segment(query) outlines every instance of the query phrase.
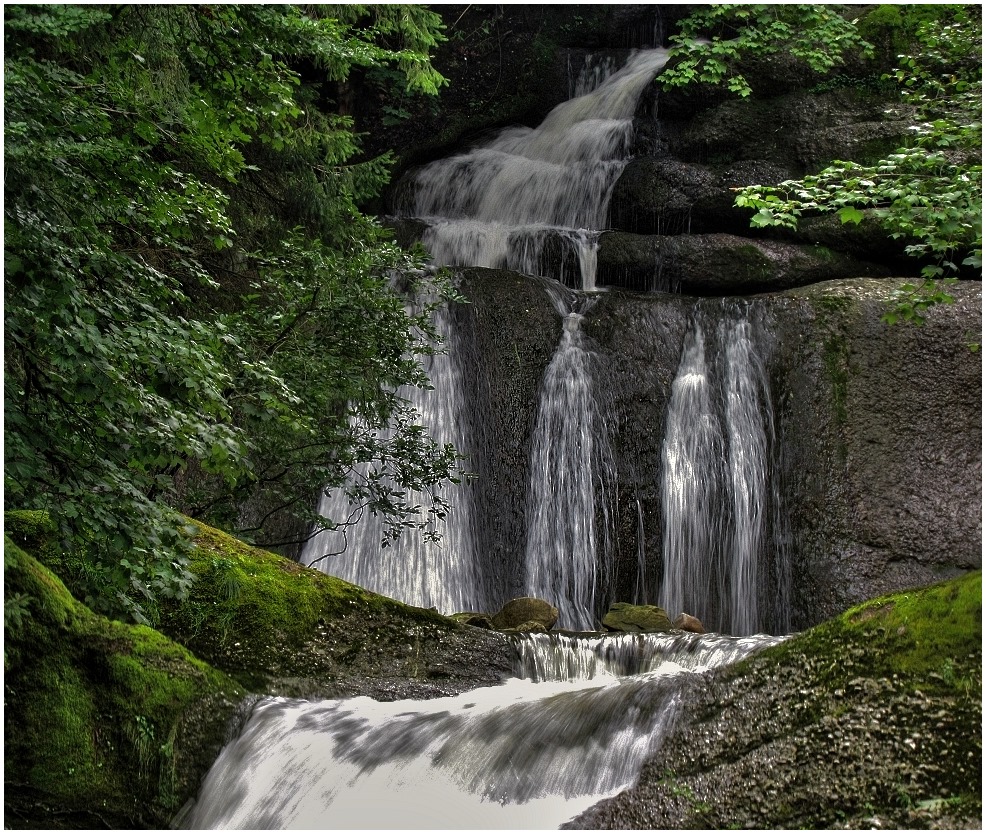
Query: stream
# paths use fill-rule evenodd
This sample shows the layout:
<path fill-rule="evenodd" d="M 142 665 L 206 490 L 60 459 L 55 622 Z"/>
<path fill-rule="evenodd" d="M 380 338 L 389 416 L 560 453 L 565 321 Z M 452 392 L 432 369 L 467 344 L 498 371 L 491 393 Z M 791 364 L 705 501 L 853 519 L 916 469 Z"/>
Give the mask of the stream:
<path fill-rule="evenodd" d="M 312 702 L 268 697 L 256 703 L 243 731 L 225 748 L 204 782 L 199 799 L 182 822 L 185 828 L 284 829 L 554 829 L 593 804 L 632 785 L 643 763 L 658 752 L 691 688 L 703 686 L 703 672 L 737 661 L 784 639 L 762 635 L 741 638 L 718 635 L 677 634 L 583 638 L 535 634 L 516 638 L 518 674 L 501 685 L 434 700 L 381 702 L 366 698 Z"/>

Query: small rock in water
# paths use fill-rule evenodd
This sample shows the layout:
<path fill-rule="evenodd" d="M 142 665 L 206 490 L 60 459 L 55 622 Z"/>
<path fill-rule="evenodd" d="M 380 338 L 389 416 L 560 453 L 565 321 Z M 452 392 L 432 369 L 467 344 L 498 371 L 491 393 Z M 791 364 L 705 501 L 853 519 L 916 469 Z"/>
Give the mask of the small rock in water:
<path fill-rule="evenodd" d="M 489 615 L 487 614 L 475 612 L 462 612 L 451 615 L 451 618 L 462 624 L 468 625 L 489 630 L 494 628 L 493 624 Z"/>
<path fill-rule="evenodd" d="M 673 627 L 685 631 L 700 634 L 705 634 L 706 630 L 701 622 L 698 618 L 683 612 L 674 620 Z"/>
<path fill-rule="evenodd" d="M 545 631 L 550 630 L 558 618 L 559 610 L 546 601 L 529 597 L 523 597 L 514 599 L 505 604 L 498 613 L 492 617 L 492 624 L 497 629 L 517 629 L 523 625 L 527 631 L 533 630 L 527 627 L 532 623 L 539 623 Z"/>
<path fill-rule="evenodd" d="M 634 605 L 627 603 L 618 602 L 611 604 L 609 611 L 603 616 L 602 623 L 607 630 L 625 632 L 663 632 L 670 631 L 673 626 L 665 610 L 657 606 L 647 605 Z"/>

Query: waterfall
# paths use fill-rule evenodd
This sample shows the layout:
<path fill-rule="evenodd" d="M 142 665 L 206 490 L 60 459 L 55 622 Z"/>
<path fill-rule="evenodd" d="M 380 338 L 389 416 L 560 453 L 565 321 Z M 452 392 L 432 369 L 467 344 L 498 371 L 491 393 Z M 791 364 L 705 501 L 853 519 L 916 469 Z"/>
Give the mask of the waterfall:
<path fill-rule="evenodd" d="M 635 499 L 637 515 L 637 569 L 633 600 L 634 604 L 646 604 L 646 561 L 645 530 L 643 506 L 639 494 Z"/>
<path fill-rule="evenodd" d="M 590 371 L 591 356 L 584 345 L 581 313 L 569 313 L 564 317 L 562 339 L 544 375 L 538 416 L 532 440 L 528 494 L 527 541 L 525 553 L 525 590 L 529 595 L 549 600 L 560 610 L 558 627 L 591 631 L 596 625 L 594 609 L 600 586 L 600 561 L 597 552 L 600 536 L 596 523 L 597 501 L 604 493 L 610 465 L 610 455 L 604 422 L 597 412 Z"/>
<path fill-rule="evenodd" d="M 204 781 L 199 798 L 182 823 L 189 828 L 553 829 L 601 799 L 629 787 L 674 726 L 690 688 L 705 685 L 698 672 L 731 662 L 778 641 L 774 638 L 728 638 L 715 635 L 649 636 L 586 640 L 539 635 L 518 640 L 520 675 L 502 685 L 429 701 L 377 702 L 367 698 L 311 702 L 268 697 L 257 704 L 240 735 L 225 747 Z"/>
<path fill-rule="evenodd" d="M 548 276 L 582 289 L 595 289 L 595 256 L 600 230 L 605 226 L 611 191 L 629 159 L 634 110 L 643 91 L 667 61 L 664 49 L 651 49 L 634 54 L 625 67 L 614 73 L 604 65 L 586 69 L 575 85 L 577 96 L 555 107 L 538 128 L 516 127 L 505 129 L 492 140 L 465 153 L 428 164 L 415 174 L 399 214 L 423 219 L 429 226 L 421 239 L 437 264 L 495 267 Z"/>
<path fill-rule="evenodd" d="M 680 365 L 672 387 L 664 441 L 662 481 L 664 517 L 662 602 L 672 616 L 684 610 L 701 618 L 708 628 L 749 635 L 770 625 L 786 630 L 786 573 L 781 567 L 786 561 L 786 537 L 773 457 L 776 453 L 772 404 L 765 368 L 757 349 L 754 326 L 744 311 L 727 309 L 718 324 L 698 312 L 684 344 Z M 773 573 L 779 599 L 769 612 L 760 611 L 766 578 L 762 572 L 771 553 L 774 558 Z M 717 350 L 706 351 L 707 329 L 712 328 Z M 711 362 L 706 354 L 719 357 Z"/>
<path fill-rule="evenodd" d="M 712 384 L 706 363 L 704 329 L 697 321 L 686 339 L 678 372 L 672 384 L 663 451 L 663 516 L 664 520 L 662 604 L 672 618 L 683 611 L 699 616 L 708 627 L 715 629 L 721 624 L 714 602 L 722 598 L 721 587 L 713 587 L 715 566 L 720 562 L 719 550 L 723 538 L 721 504 L 724 439 L 714 408 Z"/>
<path fill-rule="evenodd" d="M 460 484 L 443 525 L 441 540 L 435 541 L 418 528 L 405 528 L 398 540 L 383 548 L 385 533 L 383 519 L 352 506 L 343 488 L 322 495 L 318 513 L 335 521 L 347 519 L 359 520 L 353 529 L 321 530 L 305 544 L 300 561 L 375 592 L 421 607 L 434 607 L 445 613 L 468 610 L 485 610 L 487 603 L 483 579 L 477 567 L 472 492 L 468 483 Z M 426 368 L 432 388 L 402 387 L 398 393 L 411 402 L 432 438 L 442 444 L 452 443 L 460 453 L 467 453 L 472 446 L 469 422 L 466 415 L 462 341 L 446 305 L 436 310 L 435 325 L 444 342 L 447 351 L 430 356 Z M 411 489 L 403 498 L 409 506 L 426 507 L 431 497 Z M 419 518 L 425 521 L 423 509 Z"/>

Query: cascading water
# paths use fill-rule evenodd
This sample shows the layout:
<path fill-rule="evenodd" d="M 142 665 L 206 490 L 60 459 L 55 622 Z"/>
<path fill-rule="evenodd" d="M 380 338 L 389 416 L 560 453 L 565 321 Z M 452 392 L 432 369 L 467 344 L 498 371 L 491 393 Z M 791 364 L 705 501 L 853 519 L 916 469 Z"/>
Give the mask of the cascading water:
<path fill-rule="evenodd" d="M 556 107 L 537 128 L 513 127 L 500 132 L 494 140 L 459 156 L 433 162 L 416 173 L 400 214 L 419 218 L 429 225 L 421 240 L 439 265 L 498 267 L 555 278 L 571 286 L 595 289 L 595 258 L 599 232 L 605 225 L 610 195 L 629 158 L 634 112 L 642 92 L 667 61 L 665 49 L 639 51 L 619 72 L 587 72 L 580 79 L 576 92 L 598 82 L 598 86 Z"/>
<path fill-rule="evenodd" d="M 700 672 L 736 661 L 783 638 L 677 634 L 591 638 L 550 635 L 517 636 L 518 676 L 501 685 L 447 698 L 381 703 L 365 698 L 311 702 L 266 697 L 257 703 L 241 733 L 225 748 L 204 782 L 199 799 L 180 823 L 191 828 L 554 828 L 601 799 L 629 787 L 676 723 L 683 703 L 706 683 Z M 785 530 L 776 477 L 776 448 L 770 398 L 754 321 L 730 308 L 713 316 L 699 311 L 685 343 L 668 410 L 662 472 L 664 533 L 663 604 L 672 615 L 685 609 L 715 629 L 750 635 L 772 616 L 776 631 L 787 631 L 785 605 L 768 613 L 760 592 L 765 571 L 773 574 L 779 600 L 787 600 Z M 423 240 L 438 264 L 501 267 L 552 278 L 584 290 L 594 290 L 596 245 L 613 186 L 626 165 L 636 101 L 667 58 L 662 49 L 637 53 L 622 70 L 590 60 L 572 88 L 576 97 L 555 109 L 538 129 L 513 128 L 466 154 L 426 166 L 416 174 L 401 213 L 429 224 Z M 592 389 L 593 356 L 582 331 L 585 315 L 557 284 L 548 290 L 563 321 L 562 337 L 542 381 L 539 413 L 532 436 L 526 509 L 525 592 L 556 603 L 562 628 L 591 629 L 606 589 L 609 481 L 615 477 L 607 431 Z M 389 554 L 380 552 L 381 528 L 371 519 L 345 547 L 340 533 L 323 532 L 305 550 L 306 563 L 336 551 L 318 566 L 380 593 L 439 610 L 493 610 L 476 559 L 476 527 L 469 489 L 461 489 L 441 546 L 411 534 Z M 406 391 L 435 440 L 470 450 L 459 345 L 445 313 L 438 323 L 450 352 L 435 358 L 429 373 L 434 389 Z M 638 492 L 635 598 L 647 597 L 644 507 Z M 324 499 L 319 511 L 330 518 L 348 518 L 352 508 L 338 496 Z"/>
<path fill-rule="evenodd" d="M 334 520 L 359 518 L 353 529 L 323 530 L 308 540 L 301 554 L 302 562 L 381 594 L 422 607 L 435 607 L 444 612 L 486 609 L 488 602 L 480 573 L 477 567 L 472 493 L 467 482 L 458 489 L 444 523 L 439 542 L 428 537 L 418 528 L 406 528 L 398 541 L 382 548 L 385 532 L 382 519 L 353 507 L 342 489 L 321 496 L 318 513 Z M 436 310 L 435 325 L 445 344 L 446 352 L 432 355 L 427 369 L 432 389 L 405 387 L 398 392 L 412 403 L 434 441 L 452 445 L 465 455 L 472 446 L 466 413 L 462 360 L 464 351 L 446 306 Z M 429 497 L 410 490 L 405 499 L 410 506 L 427 506 Z"/>
<path fill-rule="evenodd" d="M 581 313 L 570 313 L 564 317 L 562 339 L 545 373 L 537 422 L 532 440 L 528 497 L 528 528 L 525 558 L 525 587 L 528 594 L 551 601 L 559 608 L 559 627 L 588 630 L 595 628 L 594 608 L 600 583 L 601 560 L 596 552 L 601 538 L 596 521 L 596 509 L 605 490 L 611 457 L 604 423 L 597 411 L 590 373 L 591 355 L 584 345 Z"/>
<path fill-rule="evenodd" d="M 631 785 L 646 759 L 655 754 L 676 721 L 684 692 L 705 682 L 698 672 L 734 661 L 779 641 L 779 637 L 733 638 L 711 635 L 634 635 L 621 638 L 578 639 L 534 634 L 519 640 L 519 675 L 503 685 L 430 701 L 376 702 L 366 698 L 313 702 L 268 697 L 256 705 L 242 733 L 225 748 L 203 783 L 199 799 L 182 822 L 187 828 L 553 829 L 596 802 Z"/>
<path fill-rule="evenodd" d="M 757 349 L 753 322 L 738 308 L 721 313 L 719 323 L 698 312 L 685 342 L 668 409 L 662 477 L 664 520 L 662 603 L 672 615 L 684 611 L 697 615 L 709 627 L 735 634 L 750 634 L 766 628 L 768 615 L 775 630 L 787 630 L 785 573 L 774 568 L 774 581 L 780 601 L 768 614 L 761 612 L 762 568 L 772 552 L 776 565 L 786 562 L 786 539 L 778 485 L 772 480 L 775 439 L 772 404 L 765 368 Z M 707 351 L 707 330 L 713 333 L 718 350 Z M 709 352 L 718 362 L 708 360 Z"/>

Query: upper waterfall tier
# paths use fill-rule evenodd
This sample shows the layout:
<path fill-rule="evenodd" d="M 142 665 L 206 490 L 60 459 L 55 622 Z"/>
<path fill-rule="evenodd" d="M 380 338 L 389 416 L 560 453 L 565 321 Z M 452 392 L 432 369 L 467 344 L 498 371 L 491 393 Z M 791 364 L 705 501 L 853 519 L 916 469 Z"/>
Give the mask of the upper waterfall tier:
<path fill-rule="evenodd" d="M 605 225 L 611 191 L 629 159 L 634 113 L 642 92 L 668 60 L 665 50 L 656 49 L 635 53 L 624 68 L 602 80 L 598 87 L 557 106 L 537 128 L 513 127 L 502 131 L 491 141 L 464 154 L 431 163 L 416 173 L 400 213 L 424 219 L 430 224 L 422 239 L 438 264 L 508 268 L 531 274 L 545 274 L 590 290 L 595 286 L 595 249 L 599 232 Z M 565 261 L 577 263 L 578 281 L 566 274 Z"/>

